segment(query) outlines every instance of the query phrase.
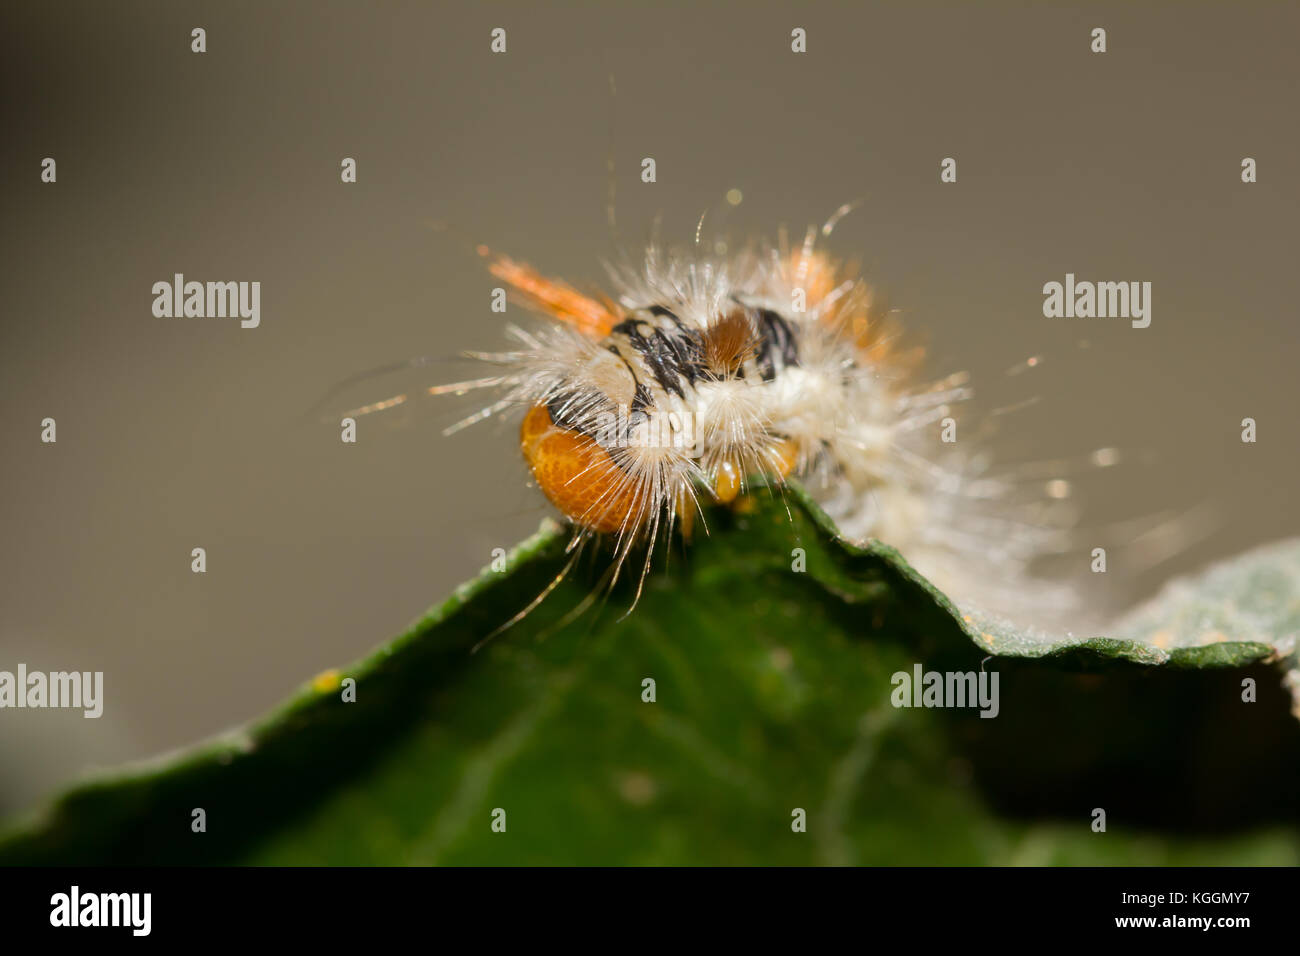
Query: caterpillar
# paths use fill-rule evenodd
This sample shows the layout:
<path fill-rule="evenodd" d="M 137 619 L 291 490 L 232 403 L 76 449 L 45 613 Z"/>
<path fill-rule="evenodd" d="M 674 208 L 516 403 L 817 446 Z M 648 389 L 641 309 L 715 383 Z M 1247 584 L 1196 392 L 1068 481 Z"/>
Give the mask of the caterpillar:
<path fill-rule="evenodd" d="M 878 539 L 897 548 L 915 567 L 957 600 L 1000 613 L 1033 604 L 1059 607 L 1073 596 L 1068 587 L 1036 580 L 1029 569 L 1038 556 L 1061 551 L 1065 519 L 1041 493 L 1025 502 L 1017 481 L 993 472 L 982 454 L 939 440 L 957 405 L 971 394 L 964 373 L 929 382 L 919 376 L 924 349 L 907 344 L 899 324 L 852 267 L 821 248 L 847 205 L 793 247 L 783 233 L 776 242 L 756 242 L 731 253 L 693 243 L 671 248 L 652 242 L 638 261 L 626 257 L 608 266 L 613 292 L 589 294 L 483 245 L 475 248 L 514 299 L 544 320 L 537 329 L 508 325 L 509 350 L 466 354 L 497 369 L 496 375 L 427 388 L 430 395 L 491 389 L 496 399 L 448 429 L 450 433 L 496 415 L 521 414 L 520 450 L 537 487 L 574 528 L 570 552 L 599 537 L 612 543 L 611 588 L 636 546 L 644 545 L 637 600 L 658 541 L 692 537 L 708 503 L 732 504 L 758 480 L 778 489 L 793 478 L 802 482 L 850 541 Z M 352 415 L 385 410 L 395 399 L 353 410 Z"/>

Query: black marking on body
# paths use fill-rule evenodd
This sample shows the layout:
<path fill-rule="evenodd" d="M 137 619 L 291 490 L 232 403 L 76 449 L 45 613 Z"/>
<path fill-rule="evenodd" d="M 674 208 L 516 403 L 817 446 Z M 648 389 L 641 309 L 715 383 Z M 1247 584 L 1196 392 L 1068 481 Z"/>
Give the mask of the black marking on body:
<path fill-rule="evenodd" d="M 704 365 L 704 333 L 688 326 L 670 308 L 653 304 L 614 326 L 605 340 L 605 348 L 623 362 L 635 382 L 634 396 L 625 418 L 628 429 L 646 419 L 657 407 L 656 391 L 686 399 L 687 388 L 693 388 L 700 382 L 717 381 L 719 376 Z M 790 323 L 775 310 L 748 306 L 736 300 L 751 318 L 756 332 L 756 347 L 753 359 L 729 374 L 747 378 L 756 384 L 772 382 L 783 369 L 799 365 L 798 344 Z M 602 404 L 598 396 L 581 396 L 569 388 L 556 393 L 547 403 L 554 423 L 558 426 L 595 437 L 593 406 Z M 652 380 L 644 380 L 647 369 Z"/>
<path fill-rule="evenodd" d="M 773 381 L 778 373 L 785 368 L 799 366 L 799 359 L 797 343 L 788 321 L 773 309 L 761 309 L 758 314 L 757 322 L 759 337 L 759 346 L 756 358 L 761 378 L 765 382 Z"/>
<path fill-rule="evenodd" d="M 675 312 L 663 305 L 652 305 L 612 327 L 609 338 L 616 340 L 639 356 L 662 391 L 685 399 L 685 386 L 694 387 L 698 382 L 717 380 L 717 375 L 705 366 L 703 336 L 700 331 L 686 326 Z M 798 344 L 790 324 L 781 314 L 771 309 L 750 307 L 736 299 L 752 318 L 757 334 L 757 347 L 754 359 L 758 379 L 764 383 L 773 381 L 783 369 L 800 365 Z M 640 398 L 641 377 L 617 344 L 611 344 L 606 347 L 624 360 L 638 385 L 638 398 Z M 738 370 L 733 374 L 744 375 L 744 371 Z"/>
<path fill-rule="evenodd" d="M 610 332 L 610 337 L 618 337 L 641 358 L 661 389 L 685 399 L 685 385 L 693 387 L 704 375 L 702 338 L 699 332 L 687 328 L 673 312 L 661 306 L 653 306 L 645 310 L 652 318 L 632 317 L 617 324 Z"/>
<path fill-rule="evenodd" d="M 551 422 L 557 427 L 589 437 L 604 445 L 612 438 L 624 443 L 629 437 L 631 429 L 648 419 L 655 404 L 650 388 L 636 380 L 634 395 L 630 408 L 621 414 L 603 393 L 566 387 L 555 391 L 545 402 Z M 621 427 L 617 435 L 609 435 L 607 423 L 610 419 L 605 416 L 621 416 L 612 418 Z M 623 359 L 635 379 L 635 373 L 630 365 Z M 611 346 L 610 351 L 618 354 L 616 349 Z"/>
<path fill-rule="evenodd" d="M 588 423 L 583 415 L 575 413 L 574 409 L 583 407 L 583 397 L 578 391 L 571 389 L 565 389 L 554 392 L 545 402 L 552 423 L 558 427 L 590 436 L 592 431 L 587 427 Z"/>

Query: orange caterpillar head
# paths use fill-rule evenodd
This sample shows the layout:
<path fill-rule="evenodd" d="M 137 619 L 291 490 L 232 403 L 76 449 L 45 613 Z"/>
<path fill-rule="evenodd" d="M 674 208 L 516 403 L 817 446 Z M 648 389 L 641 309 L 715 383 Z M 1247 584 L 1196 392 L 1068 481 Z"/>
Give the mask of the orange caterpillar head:
<path fill-rule="evenodd" d="M 521 448 L 533 476 L 546 497 L 566 516 L 580 525 L 601 532 L 633 531 L 637 524 L 638 499 L 636 486 L 611 458 L 608 452 L 590 436 L 556 425 L 546 405 L 536 405 L 528 411 L 521 428 Z"/>

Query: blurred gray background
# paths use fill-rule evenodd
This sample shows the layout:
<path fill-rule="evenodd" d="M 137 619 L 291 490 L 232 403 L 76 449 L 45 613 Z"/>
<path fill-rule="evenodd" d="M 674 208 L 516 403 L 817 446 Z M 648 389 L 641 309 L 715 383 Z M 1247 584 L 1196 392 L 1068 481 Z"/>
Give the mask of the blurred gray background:
<path fill-rule="evenodd" d="M 491 281 L 468 247 L 479 240 L 578 283 L 598 283 L 611 248 L 603 207 L 612 130 L 622 236 L 636 248 L 661 214 L 664 236 L 686 241 L 706 208 L 718 236 L 794 234 L 860 195 L 866 202 L 836 230 L 832 249 L 857 260 L 930 349 L 934 374 L 969 368 L 983 409 L 1039 398 L 1004 421 L 996 446 L 1009 459 L 1079 458 L 1102 445 L 1124 449 L 1123 465 L 1075 480 L 1090 522 L 1212 509 L 1215 531 L 1155 568 L 1112 555 L 1109 584 L 1141 597 L 1169 576 L 1296 531 L 1296 230 L 1300 137 L 1296 120 L 1298 7 L 1278 4 L 670 4 L 128 3 L 6 4 L 3 17 L 2 237 L 7 301 L 0 327 L 0 670 L 104 670 L 106 707 L 99 721 L 66 711 L 0 711 L 0 812 L 18 810 L 88 769 L 155 754 L 260 715 L 319 670 L 347 663 L 393 635 L 549 513 L 520 463 L 512 421 L 439 436 L 466 407 L 451 400 L 387 426 L 365 419 L 357 446 L 301 417 L 339 380 L 385 362 L 501 345 L 503 317 L 489 312 Z M 1154 321 L 1142 331 L 1121 320 L 1043 318 L 1041 286 L 1069 272 L 1082 279 L 1151 281 Z M 235 320 L 153 318 L 151 285 L 180 271 L 193 280 L 260 280 L 262 327 L 244 331 Z M 353 391 L 364 402 L 391 392 L 382 378 Z M 1257 418 L 1259 444 L 1241 444 L 1239 421 Z M 58 444 L 39 443 L 43 417 L 58 419 Z M 1259 183 L 1241 184 L 1242 157 L 1258 159 Z M 657 159 L 658 183 L 638 181 L 642 156 Z M 1108 53 L 1089 52 L 1092 27 L 1108 29 Z M 360 181 L 340 183 L 341 158 L 356 157 Z M 958 183 L 939 183 L 942 158 L 958 159 Z M 207 548 L 208 573 L 190 573 L 190 549 Z M 490 29 L 508 30 L 508 53 L 489 52 Z M 57 158 L 58 183 L 39 182 L 43 157 Z M 208 53 L 189 52 L 193 27 L 206 28 Z M 789 51 L 793 27 L 807 29 L 808 53 Z M 1036 354 L 1041 367 L 1009 378 L 1005 370 Z M 744 192 L 739 208 L 720 204 L 730 188 Z"/>

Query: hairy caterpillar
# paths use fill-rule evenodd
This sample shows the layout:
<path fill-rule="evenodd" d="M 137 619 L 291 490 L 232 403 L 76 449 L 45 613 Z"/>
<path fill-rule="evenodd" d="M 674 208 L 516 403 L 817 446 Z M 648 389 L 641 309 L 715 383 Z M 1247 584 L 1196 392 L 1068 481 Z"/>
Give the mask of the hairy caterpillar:
<path fill-rule="evenodd" d="M 500 396 L 447 431 L 514 410 L 522 413 L 520 447 L 537 486 L 574 527 L 573 552 L 598 535 L 613 541 L 612 585 L 635 545 L 646 544 L 642 582 L 656 545 L 679 529 L 689 538 L 705 501 L 731 503 L 759 476 L 775 487 L 794 477 L 804 482 L 850 540 L 879 539 L 897 548 L 938 586 L 987 610 L 1005 611 L 1036 603 L 1060 606 L 1071 590 L 1034 579 L 1028 567 L 1039 556 L 1062 548 L 1062 515 L 1045 499 L 1021 501 L 1019 483 L 990 473 L 981 456 L 939 439 L 955 404 L 969 395 L 962 374 L 929 383 L 917 377 L 922 350 L 903 345 L 897 323 L 876 304 L 865 282 L 817 246 L 849 207 L 842 207 L 821 229 L 811 228 L 802 243 L 755 244 L 727 256 L 694 244 L 672 249 L 650 244 L 641 262 L 610 266 L 614 295 L 590 295 L 479 245 L 491 273 L 546 322 L 536 331 L 509 325 L 513 349 L 471 355 L 498 368 L 496 375 L 427 389 L 433 394 L 491 388 Z M 353 411 L 363 413 L 389 407 L 383 402 Z"/>

